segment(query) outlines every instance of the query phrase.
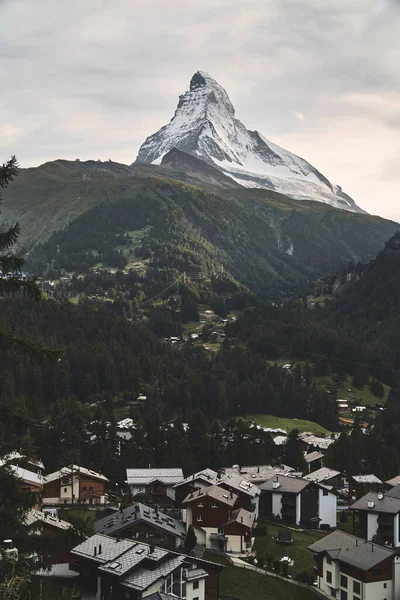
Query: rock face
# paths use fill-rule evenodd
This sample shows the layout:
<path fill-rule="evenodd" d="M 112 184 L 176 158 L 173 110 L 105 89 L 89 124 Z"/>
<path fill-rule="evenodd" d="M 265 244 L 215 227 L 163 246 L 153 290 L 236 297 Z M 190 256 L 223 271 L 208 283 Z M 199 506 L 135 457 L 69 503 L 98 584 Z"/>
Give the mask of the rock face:
<path fill-rule="evenodd" d="M 181 96 L 174 116 L 168 124 L 146 139 L 140 148 L 136 162 L 161 165 L 164 156 L 174 148 L 196 157 L 216 168 L 241 186 L 270 189 L 299 200 L 313 200 L 323 202 L 338 208 L 358 212 L 363 212 L 350 197 L 345 194 L 340 187 L 334 185 L 314 167 L 305 160 L 267 140 L 259 132 L 248 130 L 235 116 L 235 110 L 224 88 L 206 73 L 199 71 L 191 78 L 189 91 Z"/>

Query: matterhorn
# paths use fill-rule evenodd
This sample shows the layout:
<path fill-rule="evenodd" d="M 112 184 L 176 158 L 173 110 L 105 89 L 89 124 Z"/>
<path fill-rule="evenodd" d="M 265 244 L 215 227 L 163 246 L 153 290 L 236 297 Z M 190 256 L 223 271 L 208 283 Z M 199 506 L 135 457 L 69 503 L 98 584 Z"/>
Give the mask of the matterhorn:
<path fill-rule="evenodd" d="M 284 149 L 268 140 L 257 131 L 249 131 L 235 116 L 235 110 L 225 89 L 207 73 L 199 71 L 191 78 L 189 91 L 180 96 L 177 108 L 171 121 L 157 132 L 147 138 L 140 148 L 136 162 L 162 166 L 173 150 L 179 150 L 179 158 L 189 154 L 217 169 L 239 186 L 269 189 L 298 200 L 312 200 L 326 203 L 334 207 L 356 212 L 363 212 L 348 195 L 343 192 L 340 186 L 333 184 L 306 160 Z"/>

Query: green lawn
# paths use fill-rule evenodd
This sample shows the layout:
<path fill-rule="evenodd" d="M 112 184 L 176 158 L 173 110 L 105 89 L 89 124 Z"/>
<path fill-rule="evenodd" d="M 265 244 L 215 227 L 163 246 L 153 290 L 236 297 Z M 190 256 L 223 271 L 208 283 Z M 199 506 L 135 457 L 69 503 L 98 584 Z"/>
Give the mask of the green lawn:
<path fill-rule="evenodd" d="M 260 535 L 256 536 L 254 549 L 259 556 L 264 556 L 268 553 L 274 555 L 274 559 L 278 559 L 288 555 L 294 562 L 294 566 L 288 570 L 292 576 L 303 571 L 311 571 L 315 565 L 313 554 L 307 550 L 308 546 L 322 537 L 326 536 L 326 532 L 306 531 L 293 531 L 294 543 L 286 545 L 279 544 L 273 539 L 280 530 L 288 531 L 280 526 L 267 523 L 267 535 Z"/>
<path fill-rule="evenodd" d="M 225 567 L 220 576 L 220 590 L 221 598 L 234 598 L 240 600 L 283 600 L 289 598 L 292 600 L 312 600 L 313 595 L 308 589 L 295 586 L 278 579 L 240 568 L 235 567 L 228 562 L 224 557 L 218 556 L 207 552 L 204 557 L 207 560 L 225 565 Z"/>
<path fill-rule="evenodd" d="M 314 433 L 322 432 L 326 435 L 330 435 L 332 433 L 316 423 L 310 421 L 299 419 L 292 419 L 277 417 L 273 415 L 247 415 L 243 417 L 237 417 L 249 421 L 253 421 L 264 427 L 277 428 L 282 428 L 289 432 L 294 429 L 298 429 L 301 433 L 306 431 Z"/>
<path fill-rule="evenodd" d="M 345 381 L 339 386 L 337 397 L 349 401 L 357 402 L 358 404 L 368 406 L 375 406 L 376 403 L 381 403 L 385 402 L 390 388 L 385 384 L 383 384 L 385 395 L 383 398 L 377 398 L 371 391 L 369 385 L 365 386 L 362 390 L 359 390 L 353 386 L 351 377 L 347 376 Z M 331 390 L 335 387 L 332 379 L 330 376 L 321 376 L 319 377 L 315 376 L 311 378 L 323 389 Z M 353 400 L 350 399 L 350 394 L 353 395 Z M 348 388 L 352 390 L 352 392 L 348 392 Z"/>

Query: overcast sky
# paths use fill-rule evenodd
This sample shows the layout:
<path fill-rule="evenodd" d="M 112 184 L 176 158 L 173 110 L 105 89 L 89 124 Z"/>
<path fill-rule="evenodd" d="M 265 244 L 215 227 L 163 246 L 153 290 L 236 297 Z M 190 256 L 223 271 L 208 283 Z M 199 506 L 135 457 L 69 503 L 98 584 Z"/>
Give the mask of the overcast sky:
<path fill-rule="evenodd" d="M 59 158 L 111 159 L 131 164 L 142 141 L 171 119 L 180 94 L 186 92 L 191 77 L 196 70 L 208 71 L 226 89 L 236 109 L 236 116 L 250 129 L 256 129 L 271 140 L 307 159 L 334 183 L 339 183 L 364 210 L 400 221 L 400 0 L 0 0 L 0 162 L 15 152 L 23 168 Z"/>

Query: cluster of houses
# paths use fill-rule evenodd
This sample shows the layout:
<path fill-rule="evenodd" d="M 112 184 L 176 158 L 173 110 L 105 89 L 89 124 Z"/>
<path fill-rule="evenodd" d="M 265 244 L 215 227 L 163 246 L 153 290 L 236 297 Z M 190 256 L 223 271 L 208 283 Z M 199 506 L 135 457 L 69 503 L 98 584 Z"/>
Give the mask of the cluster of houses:
<path fill-rule="evenodd" d="M 32 532 L 56 536 L 72 527 L 69 523 L 58 518 L 59 507 L 84 507 L 103 511 L 103 516 L 96 520 L 92 536 L 71 551 L 73 568 L 83 575 L 94 595 L 112 589 L 126 598 L 164 600 L 173 597 L 193 599 L 218 598 L 220 566 L 202 559 L 204 549 L 243 556 L 250 555 L 254 541 L 254 529 L 258 519 L 273 521 L 287 526 L 331 531 L 336 529 L 338 516 L 342 510 L 350 510 L 353 516 L 353 535 L 336 530 L 311 545 L 316 561 L 318 587 L 332 597 L 347 600 L 350 593 L 354 600 L 386 600 L 397 597 L 394 590 L 400 590 L 400 559 L 397 554 L 400 543 L 400 476 L 384 482 L 372 474 L 349 475 L 324 466 L 324 456 L 330 440 L 325 438 L 325 446 L 316 444 L 315 436 L 307 434 L 303 436 L 307 469 L 304 474 L 284 465 L 232 466 L 215 470 L 207 468 L 185 477 L 181 468 L 134 468 L 126 470 L 126 491 L 124 503 L 117 504 L 109 494 L 110 481 L 102 474 L 79 465 L 69 465 L 45 476 L 43 463 L 14 452 L 1 459 L 19 478 L 23 487 L 40 495 L 40 504 L 26 516 L 26 524 Z M 196 537 L 196 543 L 189 556 L 185 550 L 190 525 Z"/>

